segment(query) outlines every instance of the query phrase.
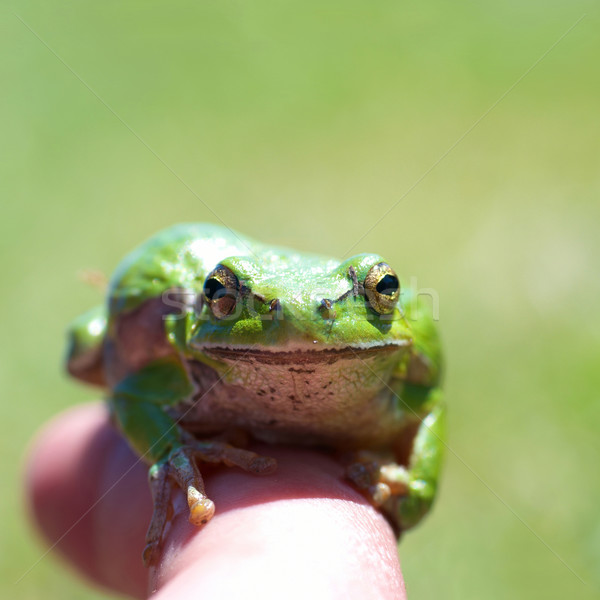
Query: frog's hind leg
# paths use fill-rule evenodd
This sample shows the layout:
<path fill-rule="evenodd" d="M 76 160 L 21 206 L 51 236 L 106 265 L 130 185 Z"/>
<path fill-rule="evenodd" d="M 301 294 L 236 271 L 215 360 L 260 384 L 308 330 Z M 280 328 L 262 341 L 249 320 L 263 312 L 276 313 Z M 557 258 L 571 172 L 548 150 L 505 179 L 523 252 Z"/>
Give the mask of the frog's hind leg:
<path fill-rule="evenodd" d="M 143 556 L 144 566 L 148 566 L 157 562 L 160 550 L 163 535 L 165 527 L 172 514 L 171 496 L 171 484 L 169 478 L 169 464 L 157 464 L 150 468 L 148 475 L 154 509 L 151 521 L 146 534 L 146 545 L 143 552 Z"/>
<path fill-rule="evenodd" d="M 435 498 L 444 447 L 445 411 L 439 388 L 433 388 L 427 392 L 426 406 L 428 411 L 418 424 L 406 465 L 381 457 L 373 453 L 360 453 L 357 457 L 357 461 L 348 467 L 347 476 L 390 520 L 398 535 L 403 531 L 416 525 L 428 512 Z"/>
<path fill-rule="evenodd" d="M 68 332 L 68 344 L 66 356 L 66 368 L 70 375 L 87 383 L 105 387 L 106 383 L 104 372 L 103 353 L 103 346 L 106 329 L 106 307 L 98 306 L 84 314 L 71 323 Z"/>
<path fill-rule="evenodd" d="M 143 562 L 148 566 L 158 561 L 166 524 L 172 512 L 170 497 L 171 483 L 176 482 L 187 496 L 190 523 L 201 527 L 210 520 L 215 510 L 214 503 L 206 495 L 203 480 L 198 466 L 199 462 L 218 463 L 239 467 L 254 474 L 268 474 L 276 468 L 276 459 L 260 456 L 248 450 L 236 448 L 220 440 L 198 440 L 183 429 L 168 413 L 164 408 L 184 400 L 194 391 L 183 366 L 175 357 L 165 357 L 147 365 L 138 371 L 127 376 L 114 388 L 111 403 L 116 422 L 140 457 L 150 463 L 150 483 L 154 504 L 154 512 L 147 536 Z"/>

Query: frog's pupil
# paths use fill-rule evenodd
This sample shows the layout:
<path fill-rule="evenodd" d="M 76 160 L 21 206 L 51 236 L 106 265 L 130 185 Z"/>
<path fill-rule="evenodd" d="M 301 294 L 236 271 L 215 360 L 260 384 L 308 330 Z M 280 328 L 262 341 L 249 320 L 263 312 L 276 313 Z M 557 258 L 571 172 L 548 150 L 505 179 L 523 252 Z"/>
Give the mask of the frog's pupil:
<path fill-rule="evenodd" d="M 392 295 L 398 291 L 399 287 L 399 283 L 398 278 L 392 275 L 387 274 L 377 283 L 376 287 L 376 291 L 381 294 L 388 295 Z"/>
<path fill-rule="evenodd" d="M 205 282 L 204 291 L 206 296 L 208 300 L 212 300 L 216 297 L 220 297 L 224 295 L 226 289 L 224 285 L 215 278 L 210 278 Z"/>

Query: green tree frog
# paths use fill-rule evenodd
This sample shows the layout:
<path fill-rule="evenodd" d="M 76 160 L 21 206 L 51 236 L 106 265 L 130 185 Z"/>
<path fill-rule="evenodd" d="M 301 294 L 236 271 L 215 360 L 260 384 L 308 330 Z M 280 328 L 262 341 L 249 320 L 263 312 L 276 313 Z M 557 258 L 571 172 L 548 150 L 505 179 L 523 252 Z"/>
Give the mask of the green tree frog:
<path fill-rule="evenodd" d="M 231 230 L 210 224 L 181 224 L 159 232 L 128 255 L 119 265 L 110 283 L 107 303 L 78 318 L 70 328 L 67 369 L 76 379 L 107 388 L 113 418 L 133 449 L 150 465 L 149 478 L 154 507 L 143 556 L 146 566 L 157 562 L 171 509 L 170 496 L 173 482 L 187 494 L 190 522 L 200 527 L 211 519 L 216 507 L 206 495 L 201 473 L 203 463 L 221 463 L 257 474 L 269 474 L 277 467 L 274 459 L 256 454 L 231 442 L 240 431 L 262 442 L 311 445 L 329 449 L 345 459 L 346 475 L 388 518 L 398 534 L 418 523 L 430 508 L 436 492 L 444 441 L 444 407 L 439 387 L 441 355 L 432 311 L 420 306 L 414 293 L 402 286 L 394 270 L 377 254 L 360 254 L 343 261 L 258 243 Z"/>

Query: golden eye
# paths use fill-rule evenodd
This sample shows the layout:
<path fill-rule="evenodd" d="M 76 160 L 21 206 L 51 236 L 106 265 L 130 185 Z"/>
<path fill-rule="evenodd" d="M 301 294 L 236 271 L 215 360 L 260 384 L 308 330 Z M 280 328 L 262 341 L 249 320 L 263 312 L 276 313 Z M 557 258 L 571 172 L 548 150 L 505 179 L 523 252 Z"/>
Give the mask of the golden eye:
<path fill-rule="evenodd" d="M 222 265 L 218 265 L 207 277 L 204 284 L 203 293 L 204 298 L 214 316 L 220 319 L 230 315 L 234 310 L 238 301 L 240 284 L 236 275 L 228 268 Z"/>
<path fill-rule="evenodd" d="M 395 273 L 390 266 L 382 262 L 372 267 L 365 278 L 364 283 L 365 294 L 370 307 L 379 314 L 391 314 L 394 310 L 399 298 L 400 290 L 399 280 Z"/>

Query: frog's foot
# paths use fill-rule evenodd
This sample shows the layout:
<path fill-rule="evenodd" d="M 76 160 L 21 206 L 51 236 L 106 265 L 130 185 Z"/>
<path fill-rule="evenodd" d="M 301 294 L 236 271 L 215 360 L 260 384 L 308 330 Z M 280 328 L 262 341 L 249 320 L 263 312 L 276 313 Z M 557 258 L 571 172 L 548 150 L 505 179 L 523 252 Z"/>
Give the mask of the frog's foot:
<path fill-rule="evenodd" d="M 154 512 L 146 537 L 146 546 L 143 553 L 144 565 L 149 566 L 157 562 L 159 556 L 165 526 L 172 513 L 172 507 L 170 501 L 170 485 L 169 478 L 173 478 L 186 493 L 189 511 L 189 522 L 196 526 L 201 527 L 211 519 L 215 511 L 215 505 L 206 495 L 203 481 L 197 462 L 222 463 L 228 466 L 237 466 L 248 472 L 260 475 L 272 473 L 276 468 L 277 464 L 275 459 L 233 447 L 221 441 L 207 441 L 191 440 L 171 453 L 166 462 L 157 464 L 151 467 L 149 474 L 150 485 L 154 504 Z"/>
<path fill-rule="evenodd" d="M 223 442 L 213 440 L 209 441 L 200 441 L 196 440 L 176 451 L 169 457 L 169 464 L 173 470 L 173 475 L 182 489 L 186 490 L 189 510 L 189 522 L 197 526 L 205 525 L 212 517 L 215 509 L 214 504 L 205 494 L 203 481 L 197 465 L 197 461 L 212 463 L 221 463 L 227 466 L 236 466 L 246 471 L 259 475 L 272 473 L 276 468 L 277 464 L 275 459 L 259 455 L 253 452 L 233 447 Z"/>
<path fill-rule="evenodd" d="M 362 491 L 375 506 L 380 508 L 394 496 L 402 496 L 408 494 L 409 473 L 403 466 L 385 461 L 370 453 L 360 453 L 357 457 L 357 461 L 349 465 L 346 470 L 346 475 L 358 489 Z"/>
<path fill-rule="evenodd" d="M 424 480 L 416 477 L 410 469 L 396 463 L 387 461 L 369 453 L 361 453 L 356 457 L 357 461 L 347 466 L 346 475 L 353 483 L 371 502 L 374 506 L 381 510 L 388 519 L 395 530 L 398 536 L 405 530 L 417 524 L 429 510 L 435 493 L 435 482 Z"/>
<path fill-rule="evenodd" d="M 277 466 L 277 461 L 270 457 L 262 456 L 247 450 L 235 447 L 225 442 L 218 440 L 213 440 L 205 441 L 193 440 L 187 447 L 196 459 L 208 463 L 221 463 L 227 466 L 237 466 L 245 471 L 259 475 L 265 475 L 273 473 Z"/>

